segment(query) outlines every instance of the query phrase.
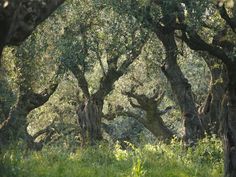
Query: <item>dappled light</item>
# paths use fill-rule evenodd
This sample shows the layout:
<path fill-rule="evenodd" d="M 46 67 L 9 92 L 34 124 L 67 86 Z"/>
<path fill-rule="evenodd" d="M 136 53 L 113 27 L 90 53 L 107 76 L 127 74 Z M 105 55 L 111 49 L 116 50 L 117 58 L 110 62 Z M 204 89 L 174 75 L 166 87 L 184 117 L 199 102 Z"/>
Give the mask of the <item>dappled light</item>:
<path fill-rule="evenodd" d="M 0 0 L 0 176 L 7 177 L 30 176 L 34 177 L 45 176 L 111 177 L 115 176 L 140 177 L 236 177 L 236 34 L 236 6 L 234 0 L 185 1 L 169 0 L 153 1 L 147 0 Z"/>

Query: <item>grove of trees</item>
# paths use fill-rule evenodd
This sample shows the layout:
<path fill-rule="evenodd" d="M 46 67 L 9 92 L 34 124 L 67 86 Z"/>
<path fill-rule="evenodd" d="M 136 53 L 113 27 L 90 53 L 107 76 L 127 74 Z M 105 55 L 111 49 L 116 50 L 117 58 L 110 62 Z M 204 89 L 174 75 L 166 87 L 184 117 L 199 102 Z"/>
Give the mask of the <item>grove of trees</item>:
<path fill-rule="evenodd" d="M 44 145 L 59 143 L 64 137 L 70 137 L 74 143 L 83 147 L 95 145 L 104 139 L 104 132 L 109 132 L 107 121 L 111 122 L 118 117 L 131 117 L 141 124 L 159 140 L 168 144 L 174 136 L 183 141 L 186 149 L 196 147 L 199 140 L 207 136 L 216 136 L 222 140 L 224 153 L 224 177 L 236 177 L 236 24 L 236 5 L 234 0 L 122 0 L 14 0 L 0 0 L 0 134 L 0 149 L 5 149 L 13 143 L 22 140 L 30 150 L 41 150 Z"/>

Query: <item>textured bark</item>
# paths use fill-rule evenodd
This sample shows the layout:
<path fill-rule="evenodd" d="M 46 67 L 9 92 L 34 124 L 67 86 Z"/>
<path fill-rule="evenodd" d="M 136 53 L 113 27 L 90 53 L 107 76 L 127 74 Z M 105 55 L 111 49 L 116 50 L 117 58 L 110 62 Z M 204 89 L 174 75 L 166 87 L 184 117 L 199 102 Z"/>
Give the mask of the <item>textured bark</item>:
<path fill-rule="evenodd" d="M 208 94 L 205 101 L 198 111 L 200 117 L 203 123 L 204 129 L 208 134 L 213 134 L 220 135 L 220 123 L 221 103 L 224 96 L 228 81 L 226 69 L 222 62 L 209 56 L 208 58 L 204 58 L 210 70 L 211 74 L 211 79 L 209 85 L 209 89 Z"/>
<path fill-rule="evenodd" d="M 39 25 L 43 21 L 62 4 L 65 0 L 44 0 L 46 1 L 40 0 L 12 0 L 10 1 L 0 0 L 0 52 L 0 56 L 5 45 L 17 45 L 24 41 L 33 31 L 37 25 Z"/>
<path fill-rule="evenodd" d="M 159 37 L 161 40 L 164 46 L 166 52 L 166 56 L 165 63 L 162 67 L 162 70 L 165 75 L 170 83 L 172 89 L 178 101 L 181 111 L 183 115 L 183 118 L 185 130 L 184 135 L 184 139 L 187 145 L 191 145 L 190 146 L 196 142 L 198 138 L 202 136 L 203 131 L 200 119 L 199 119 L 192 93 L 191 86 L 188 82 L 188 81 L 184 76 L 182 72 L 177 63 L 177 48 L 173 33 L 171 34 L 163 35 Z"/>
<path fill-rule="evenodd" d="M 95 145 L 97 140 L 98 141 L 102 139 L 101 125 L 101 121 L 103 104 L 102 102 L 100 103 L 97 102 L 92 99 L 85 101 L 84 103 L 79 106 L 81 107 L 77 110 L 78 118 L 78 123 L 81 129 L 82 145 L 83 146 L 87 144 L 85 143 L 89 143 L 91 145 Z"/>
<path fill-rule="evenodd" d="M 143 44 L 142 44 L 139 49 L 136 53 L 132 53 L 122 65 L 118 69 L 117 62 L 119 58 L 118 56 L 113 57 L 108 64 L 108 70 L 106 74 L 102 77 L 98 91 L 91 95 L 88 90 L 88 84 L 85 78 L 84 73 L 77 67 L 68 67 L 72 72 L 75 76 L 77 78 L 78 84 L 83 92 L 85 99 L 84 103 L 80 105 L 77 111 L 78 118 L 78 122 L 81 129 L 82 145 L 87 144 L 89 142 L 92 146 L 97 141 L 101 140 L 102 135 L 101 134 L 101 123 L 103 104 L 105 98 L 113 89 L 114 83 L 125 73 L 127 69 L 138 56 L 141 52 Z"/>
<path fill-rule="evenodd" d="M 195 50 L 199 50 L 206 51 L 210 54 L 214 56 L 219 58 L 225 65 L 227 73 L 228 83 L 225 94 L 225 98 L 222 104 L 224 105 L 221 111 L 222 119 L 220 120 L 224 123 L 223 130 L 223 137 L 224 147 L 225 159 L 224 163 L 225 171 L 225 177 L 235 177 L 236 175 L 236 120 L 236 64 L 236 60 L 235 56 L 232 56 L 229 50 L 234 48 L 234 43 L 228 43 L 231 47 L 223 45 L 222 41 L 218 41 L 212 44 L 209 44 L 202 40 L 200 36 L 196 32 L 190 31 L 188 37 L 185 34 L 184 39 L 189 46 L 190 47 Z"/>
<path fill-rule="evenodd" d="M 224 103 L 221 115 L 225 115 L 221 121 L 224 120 L 225 124 L 224 128 L 225 162 L 225 177 L 236 177 L 236 161 L 235 152 L 236 124 L 235 126 L 236 114 L 235 109 L 236 103 L 235 99 L 236 91 L 236 67 L 235 63 L 236 57 L 231 55 L 236 53 L 231 49 L 235 49 L 235 45 L 234 41 L 230 41 L 230 36 L 225 36 L 228 34 L 224 34 L 219 37 L 216 34 L 217 40 L 214 37 L 212 43 L 210 43 L 200 36 L 195 29 L 189 26 L 185 22 L 185 11 L 192 11 L 194 1 L 184 1 L 184 8 L 178 8 L 183 6 L 176 1 L 172 3 L 168 4 L 168 12 L 166 9 L 166 3 L 162 3 L 162 1 L 152 1 L 163 9 L 163 17 L 161 20 L 161 24 L 153 19 L 150 13 L 150 7 L 145 7 L 145 11 L 144 9 L 137 10 L 139 8 L 135 8 L 139 13 L 134 13 L 138 20 L 142 11 L 143 10 L 146 18 L 141 18 L 141 23 L 155 32 L 161 41 L 166 41 L 161 39 L 163 34 L 168 34 L 176 30 L 181 30 L 182 34 L 182 38 L 191 49 L 198 51 L 205 51 L 219 59 L 226 65 L 227 77 L 229 80 L 227 87 L 228 92 L 225 94 L 228 98 Z M 171 82 L 172 88 L 176 95 L 182 96 L 182 98 L 177 97 L 182 111 L 187 111 L 185 118 L 187 126 L 188 124 L 197 125 L 193 121 L 199 122 L 195 117 L 196 113 L 196 109 L 192 103 L 192 100 L 188 82 L 182 77 L 182 74 L 179 75 L 180 72 L 175 73 L 180 79 L 176 78 L 177 82 L 175 82 L 175 75 L 173 73 L 179 70 L 175 60 L 176 60 L 173 53 L 173 61 L 167 57 L 167 61 L 163 67 L 163 70 Z M 224 5 L 222 6 L 222 1 L 218 1 L 219 13 L 226 23 L 231 29 L 235 34 L 236 21 L 235 10 L 234 8 L 226 10 Z M 176 52 L 176 46 L 167 41 L 165 46 L 167 55 L 171 58 L 170 52 Z M 186 132 L 187 138 L 191 136 L 194 131 Z M 184 103 L 185 99 L 190 100 L 190 105 Z M 189 130 L 195 130 L 197 133 L 196 127 L 192 129 L 190 127 Z M 211 100 L 211 95 L 209 95 L 208 100 Z M 178 18 L 178 23 L 176 22 L 176 18 Z M 167 50 L 168 48 L 173 50 Z M 182 87 L 182 90 L 178 89 Z"/>
<path fill-rule="evenodd" d="M 187 24 L 181 27 L 183 34 L 183 38 L 190 48 L 194 50 L 198 50 L 205 51 L 221 60 L 225 66 L 227 72 L 228 84 L 226 88 L 225 97 L 222 104 L 224 105 L 221 111 L 222 118 L 221 121 L 224 124 L 223 129 L 223 137 L 224 147 L 225 159 L 224 163 L 225 171 L 225 177 L 235 177 L 236 175 L 236 116 L 236 58 L 233 54 L 233 49 L 235 48 L 235 44 L 230 41 L 222 40 L 228 33 L 220 33 L 215 36 L 211 44 L 204 41 L 198 33 L 193 30 L 188 30 Z"/>
<path fill-rule="evenodd" d="M 227 102 L 226 100 L 227 106 L 227 111 L 223 120 L 224 120 L 224 132 L 223 137 L 224 145 L 225 159 L 224 163 L 225 173 L 225 177 L 235 177 L 236 175 L 236 76 L 236 62 L 235 60 L 231 66 L 230 66 L 228 70 L 229 78 L 229 84 L 228 89 L 226 94 Z"/>
<path fill-rule="evenodd" d="M 63 0 L 48 0 L 44 1 L 28 0 L 12 0 L 10 1 L 0 0 L 0 67 L 1 65 L 1 59 L 3 48 L 7 45 L 18 45 L 26 39 L 33 31 L 36 27 L 38 25 L 43 21 L 60 5 L 65 1 Z M 25 139 L 25 135 L 20 133 L 25 131 L 26 116 L 29 112 L 29 110 L 25 104 L 21 99 L 24 99 L 24 96 L 20 96 L 17 101 L 16 105 L 12 108 L 6 121 L 3 122 L 0 126 L 0 133 L 1 131 L 0 140 L 0 145 L 3 144 L 12 138 L 15 139 L 19 136 Z M 12 131 L 10 134 L 10 130 Z"/>

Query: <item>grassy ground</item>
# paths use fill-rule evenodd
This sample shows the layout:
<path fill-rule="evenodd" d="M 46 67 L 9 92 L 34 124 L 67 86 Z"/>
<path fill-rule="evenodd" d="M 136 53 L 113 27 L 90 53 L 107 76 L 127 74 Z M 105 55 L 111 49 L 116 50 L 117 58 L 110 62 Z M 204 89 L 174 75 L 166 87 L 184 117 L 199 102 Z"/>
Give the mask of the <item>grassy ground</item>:
<path fill-rule="evenodd" d="M 161 143 L 153 145 L 148 144 L 141 146 L 143 147 L 136 148 L 129 144 L 127 150 L 122 150 L 118 144 L 113 145 L 101 144 L 97 146 L 84 149 L 78 149 L 73 153 L 63 147 L 57 147 L 47 146 L 40 152 L 27 152 L 22 150 L 19 147 L 9 148 L 3 151 L 0 156 L 0 177 L 139 177 L 143 176 L 152 177 L 218 177 L 222 176 L 223 164 L 221 142 L 215 138 L 206 138 L 200 142 L 198 146 L 193 149 L 184 149 L 181 143 L 174 140 L 171 144 L 168 145 Z"/>

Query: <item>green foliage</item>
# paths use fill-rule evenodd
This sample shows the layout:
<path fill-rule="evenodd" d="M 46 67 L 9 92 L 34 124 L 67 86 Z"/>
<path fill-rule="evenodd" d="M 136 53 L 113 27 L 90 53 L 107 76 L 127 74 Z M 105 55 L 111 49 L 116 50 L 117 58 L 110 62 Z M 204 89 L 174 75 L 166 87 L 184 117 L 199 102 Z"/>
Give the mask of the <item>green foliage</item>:
<path fill-rule="evenodd" d="M 149 33 L 150 38 L 146 43 L 142 53 L 139 57 L 129 68 L 127 74 L 118 81 L 115 88 L 106 100 L 107 112 L 111 111 L 108 105 L 129 107 L 128 99 L 121 95 L 121 91 L 128 90 L 133 86 L 137 87 L 135 92 L 151 95 L 158 86 L 167 93 L 159 109 L 164 109 L 168 106 L 178 105 L 164 75 L 159 67 L 164 63 L 165 53 L 161 44 L 156 35 L 150 32 L 152 28 L 152 20 L 164 25 L 168 18 L 175 13 L 175 0 L 163 0 L 160 6 L 149 0 L 90 0 L 84 1 L 68 0 L 57 12 L 35 30 L 33 34 L 18 48 L 6 48 L 0 78 L 0 122 L 8 116 L 10 108 L 14 103 L 18 88 L 20 84 L 37 92 L 41 91 L 47 85 L 58 66 L 58 61 L 71 66 L 78 65 L 85 75 L 89 85 L 89 92 L 94 93 L 99 87 L 99 81 L 108 68 L 109 59 L 119 56 L 118 66 L 126 59 L 125 55 L 136 48 L 136 43 L 140 42 L 144 33 Z M 76 80 L 68 71 L 63 78 L 57 90 L 46 104 L 30 113 L 28 117 L 28 132 L 32 135 L 53 122 L 55 132 L 50 143 L 54 146 L 47 146 L 40 152 L 29 152 L 13 147 L 1 152 L 0 161 L 0 176 L 6 177 L 23 176 L 44 176 L 49 177 L 56 176 L 108 176 L 122 176 L 136 177 L 140 176 L 167 177 L 213 177 L 222 175 L 222 151 L 221 142 L 215 138 L 206 138 L 200 141 L 198 146 L 188 149 L 184 149 L 180 141 L 174 140 L 168 145 L 161 143 L 144 145 L 137 148 L 127 142 L 128 149 L 124 150 L 119 144 L 113 145 L 99 145 L 85 149 L 79 149 L 75 152 L 71 153 L 79 143 L 76 120 L 77 116 L 75 110 L 81 96 Z M 208 1 L 201 0 L 187 4 L 185 9 L 186 21 L 190 28 L 196 29 L 203 38 L 210 42 L 215 33 L 221 30 L 222 20 L 216 13 L 215 7 Z M 178 58 L 178 63 L 192 86 L 196 103 L 200 104 L 204 99 L 208 89 L 209 71 L 201 56 L 187 49 L 181 42 L 177 43 L 180 51 L 183 47 L 186 53 Z M 175 130 L 181 131 L 180 120 L 180 110 L 177 108 L 162 117 L 168 126 Z M 235 35 L 228 34 L 227 38 L 233 41 Z M 201 24 L 205 24 L 211 28 L 203 28 Z M 235 51 L 229 54 L 235 57 Z M 213 84 L 221 83 L 220 79 Z"/>
<path fill-rule="evenodd" d="M 142 147 L 136 148 L 131 144 L 127 142 L 127 149 L 123 149 L 117 144 L 113 145 L 101 144 L 94 147 L 90 147 L 83 149 L 79 149 L 75 152 L 66 151 L 61 147 L 46 146 L 41 152 L 27 152 L 15 147 L 5 150 L 1 153 L 0 160 L 1 177 L 16 177 L 18 176 L 25 177 L 29 176 L 34 177 L 44 176 L 43 177 L 61 177 L 65 176 L 72 177 L 94 177 L 114 177 L 123 176 L 132 177 L 139 177 L 143 176 L 154 177 L 214 177 L 222 175 L 222 168 L 223 164 L 222 159 L 222 151 L 221 142 L 215 137 L 211 138 L 207 137 L 199 142 L 198 146 L 188 149 L 183 148 L 183 144 L 175 139 L 168 145 L 160 142 L 154 145 L 150 144 L 143 145 Z"/>
<path fill-rule="evenodd" d="M 200 55 L 200 54 L 190 50 L 187 47 L 183 52 L 183 56 L 179 56 L 178 63 L 181 68 L 184 75 L 188 80 L 191 85 L 195 102 L 199 105 L 204 102 L 205 97 L 206 98 L 208 91 L 209 84 L 211 77 L 210 71 L 205 61 L 204 60 L 204 56 Z"/>

